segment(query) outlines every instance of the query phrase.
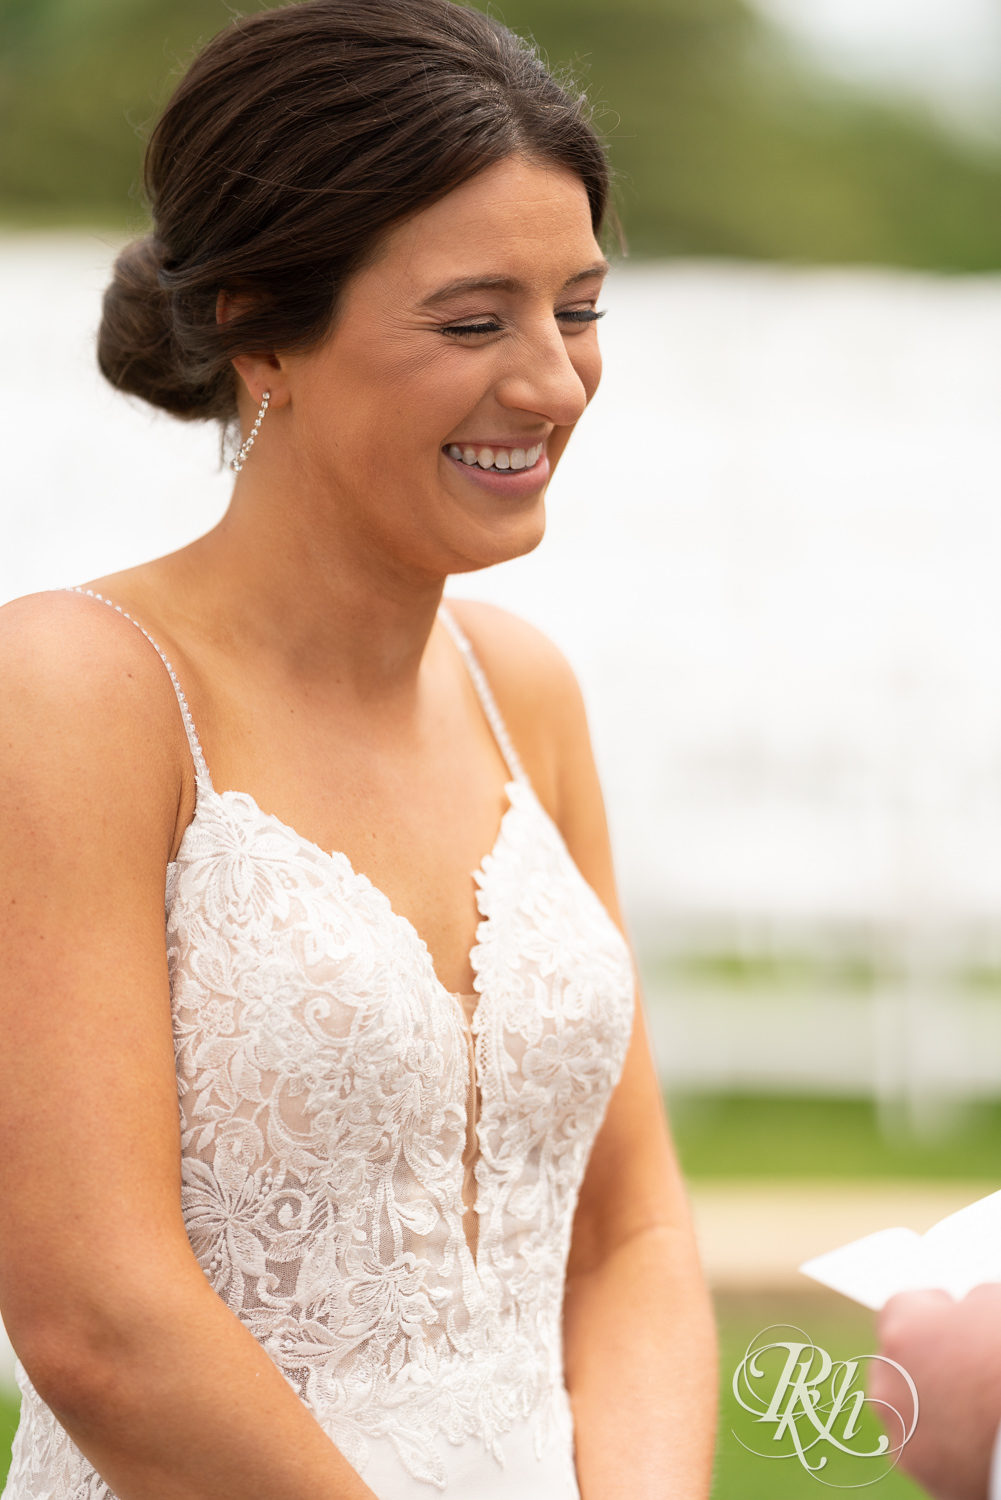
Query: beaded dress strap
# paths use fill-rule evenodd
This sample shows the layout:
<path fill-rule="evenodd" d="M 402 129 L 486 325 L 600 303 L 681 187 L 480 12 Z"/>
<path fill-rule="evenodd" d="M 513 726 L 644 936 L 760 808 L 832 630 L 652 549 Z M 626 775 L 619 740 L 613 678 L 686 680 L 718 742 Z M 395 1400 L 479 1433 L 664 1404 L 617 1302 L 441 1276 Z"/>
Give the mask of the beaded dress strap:
<path fill-rule="evenodd" d="M 439 608 L 438 617 L 461 654 L 488 723 L 513 780 L 527 784 L 528 779 L 500 712 L 489 684 L 470 642 L 447 607 L 443 603 Z"/>
<path fill-rule="evenodd" d="M 197 784 L 205 784 L 211 789 L 211 779 L 187 700 L 172 665 L 158 644 L 145 628 L 120 606 L 104 596 L 92 590 L 77 586 L 67 590 L 95 599 L 111 608 L 131 623 L 146 637 L 161 659 L 169 675 L 177 699 L 194 765 Z"/>

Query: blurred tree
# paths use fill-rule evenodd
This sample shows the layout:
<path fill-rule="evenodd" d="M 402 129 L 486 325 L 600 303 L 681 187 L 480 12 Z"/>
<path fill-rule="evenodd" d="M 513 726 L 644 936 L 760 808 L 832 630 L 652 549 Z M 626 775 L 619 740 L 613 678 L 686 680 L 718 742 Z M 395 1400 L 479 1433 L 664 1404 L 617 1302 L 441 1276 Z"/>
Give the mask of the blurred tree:
<path fill-rule="evenodd" d="M 991 153 L 950 135 L 930 117 L 841 89 L 796 65 L 744 0 L 615 0 L 502 0 L 498 0 L 498 14 L 517 31 L 534 35 L 552 63 L 568 61 L 585 80 L 599 111 L 621 179 L 622 212 L 636 254 L 698 254 L 836 262 L 855 261 L 970 270 L 1001 267 L 1001 150 Z"/>
<path fill-rule="evenodd" d="M 0 0 L 0 210 L 8 219 L 122 222 L 128 216 L 130 196 L 137 213 L 143 134 L 193 49 L 225 24 L 232 13 L 220 0 Z"/>
<path fill-rule="evenodd" d="M 835 262 L 857 261 L 962 270 L 1001 269 L 1001 149 L 993 151 L 954 137 L 931 118 L 826 84 L 791 61 L 744 0 L 492 0 L 482 3 L 521 33 L 534 36 L 553 66 L 568 66 L 586 81 L 611 145 L 627 234 L 636 255 L 711 255 Z M 137 190 L 142 134 L 193 48 L 227 22 L 234 9 L 222 0 L 0 0 L 0 214 L 9 221 L 123 220 L 141 213 Z"/>

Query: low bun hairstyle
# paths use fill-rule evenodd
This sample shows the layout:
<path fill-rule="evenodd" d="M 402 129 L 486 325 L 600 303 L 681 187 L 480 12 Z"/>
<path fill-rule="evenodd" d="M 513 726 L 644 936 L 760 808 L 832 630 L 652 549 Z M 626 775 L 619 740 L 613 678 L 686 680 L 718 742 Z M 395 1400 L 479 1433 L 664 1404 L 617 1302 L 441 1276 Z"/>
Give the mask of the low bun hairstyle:
<path fill-rule="evenodd" d="M 159 119 L 147 148 L 144 178 L 155 230 L 120 253 L 106 297 L 98 342 L 99 368 L 114 386 L 184 419 L 232 419 L 237 412 L 233 357 L 262 350 L 299 351 L 320 343 L 330 327 L 345 280 L 370 258 L 383 231 L 447 194 L 488 166 L 517 154 L 563 166 L 582 180 L 597 235 L 608 213 L 609 169 L 583 94 L 553 78 L 534 50 L 484 14 L 446 0 L 304 0 L 233 21 L 196 58 Z M 246 311 L 220 324 L 215 317 L 221 291 L 244 295 Z"/>

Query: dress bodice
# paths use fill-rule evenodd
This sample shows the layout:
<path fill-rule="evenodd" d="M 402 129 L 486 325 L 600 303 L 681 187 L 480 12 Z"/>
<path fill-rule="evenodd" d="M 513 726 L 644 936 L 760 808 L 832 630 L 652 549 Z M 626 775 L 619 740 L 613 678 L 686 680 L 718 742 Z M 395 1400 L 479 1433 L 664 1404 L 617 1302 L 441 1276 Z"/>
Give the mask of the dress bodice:
<path fill-rule="evenodd" d="M 633 978 L 627 947 L 522 773 L 505 734 L 499 741 L 514 763 L 497 842 L 474 875 L 480 918 L 473 951 L 476 1009 L 445 990 L 415 929 L 343 854 L 323 851 L 238 791 L 217 793 L 197 747 L 197 805 L 166 880 L 166 934 L 182 1134 L 183 1213 L 193 1250 L 216 1292 L 255 1335 L 350 1462 L 364 1474 L 371 1445 L 389 1442 L 409 1478 L 445 1489 L 450 1475 L 442 1444 L 479 1443 L 502 1464 L 506 1432 L 527 1422 L 538 1452 L 566 1431 L 561 1332 L 563 1286 L 574 1211 L 588 1156 L 624 1060 L 632 1022 Z M 109 1495 L 24 1380 L 25 1406 L 8 1489 L 9 1500 Z M 469 1236 L 470 1133 L 475 1141 L 475 1235 Z"/>

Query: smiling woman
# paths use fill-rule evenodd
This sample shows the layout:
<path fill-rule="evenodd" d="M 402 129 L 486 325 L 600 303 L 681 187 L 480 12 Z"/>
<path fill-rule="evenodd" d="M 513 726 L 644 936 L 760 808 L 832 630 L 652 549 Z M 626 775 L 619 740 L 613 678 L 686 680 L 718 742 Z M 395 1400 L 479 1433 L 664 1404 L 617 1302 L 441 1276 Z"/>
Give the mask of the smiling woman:
<path fill-rule="evenodd" d="M 240 429 L 232 502 L 219 527 L 181 552 L 64 593 L 18 600 L 0 613 L 0 676 L 6 709 L 0 760 L 0 943 L 0 1298 L 24 1393 L 7 1500 L 257 1500 L 414 1500 L 440 1489 L 460 1500 L 707 1495 L 713 1382 L 711 1321 L 621 929 L 604 818 L 578 690 L 554 648 L 521 622 L 480 605 L 441 603 L 446 578 L 530 551 L 542 537 L 546 484 L 600 378 L 596 335 L 608 172 L 583 106 L 502 26 L 443 0 L 310 0 L 234 22 L 193 64 L 152 136 L 146 167 L 155 233 L 124 251 L 107 295 L 98 357 L 112 383 L 184 418 L 214 418 Z"/>
<path fill-rule="evenodd" d="M 314 490 L 337 497 L 336 515 L 327 504 L 309 525 L 335 529 L 339 538 L 347 523 L 377 534 L 386 557 L 398 552 L 404 568 L 420 561 L 434 577 L 493 564 L 532 549 L 544 533 L 544 489 L 573 428 L 599 383 L 600 361 L 593 323 L 606 264 L 595 240 L 589 205 L 579 178 L 560 165 L 539 164 L 518 154 L 484 168 L 436 202 L 384 231 L 377 254 L 342 288 L 332 329 L 320 345 L 275 357 L 267 350 L 235 354 L 244 431 L 268 392 L 267 418 L 242 484 L 246 504 L 257 496 L 272 515 L 277 495 L 292 500 Z"/>

